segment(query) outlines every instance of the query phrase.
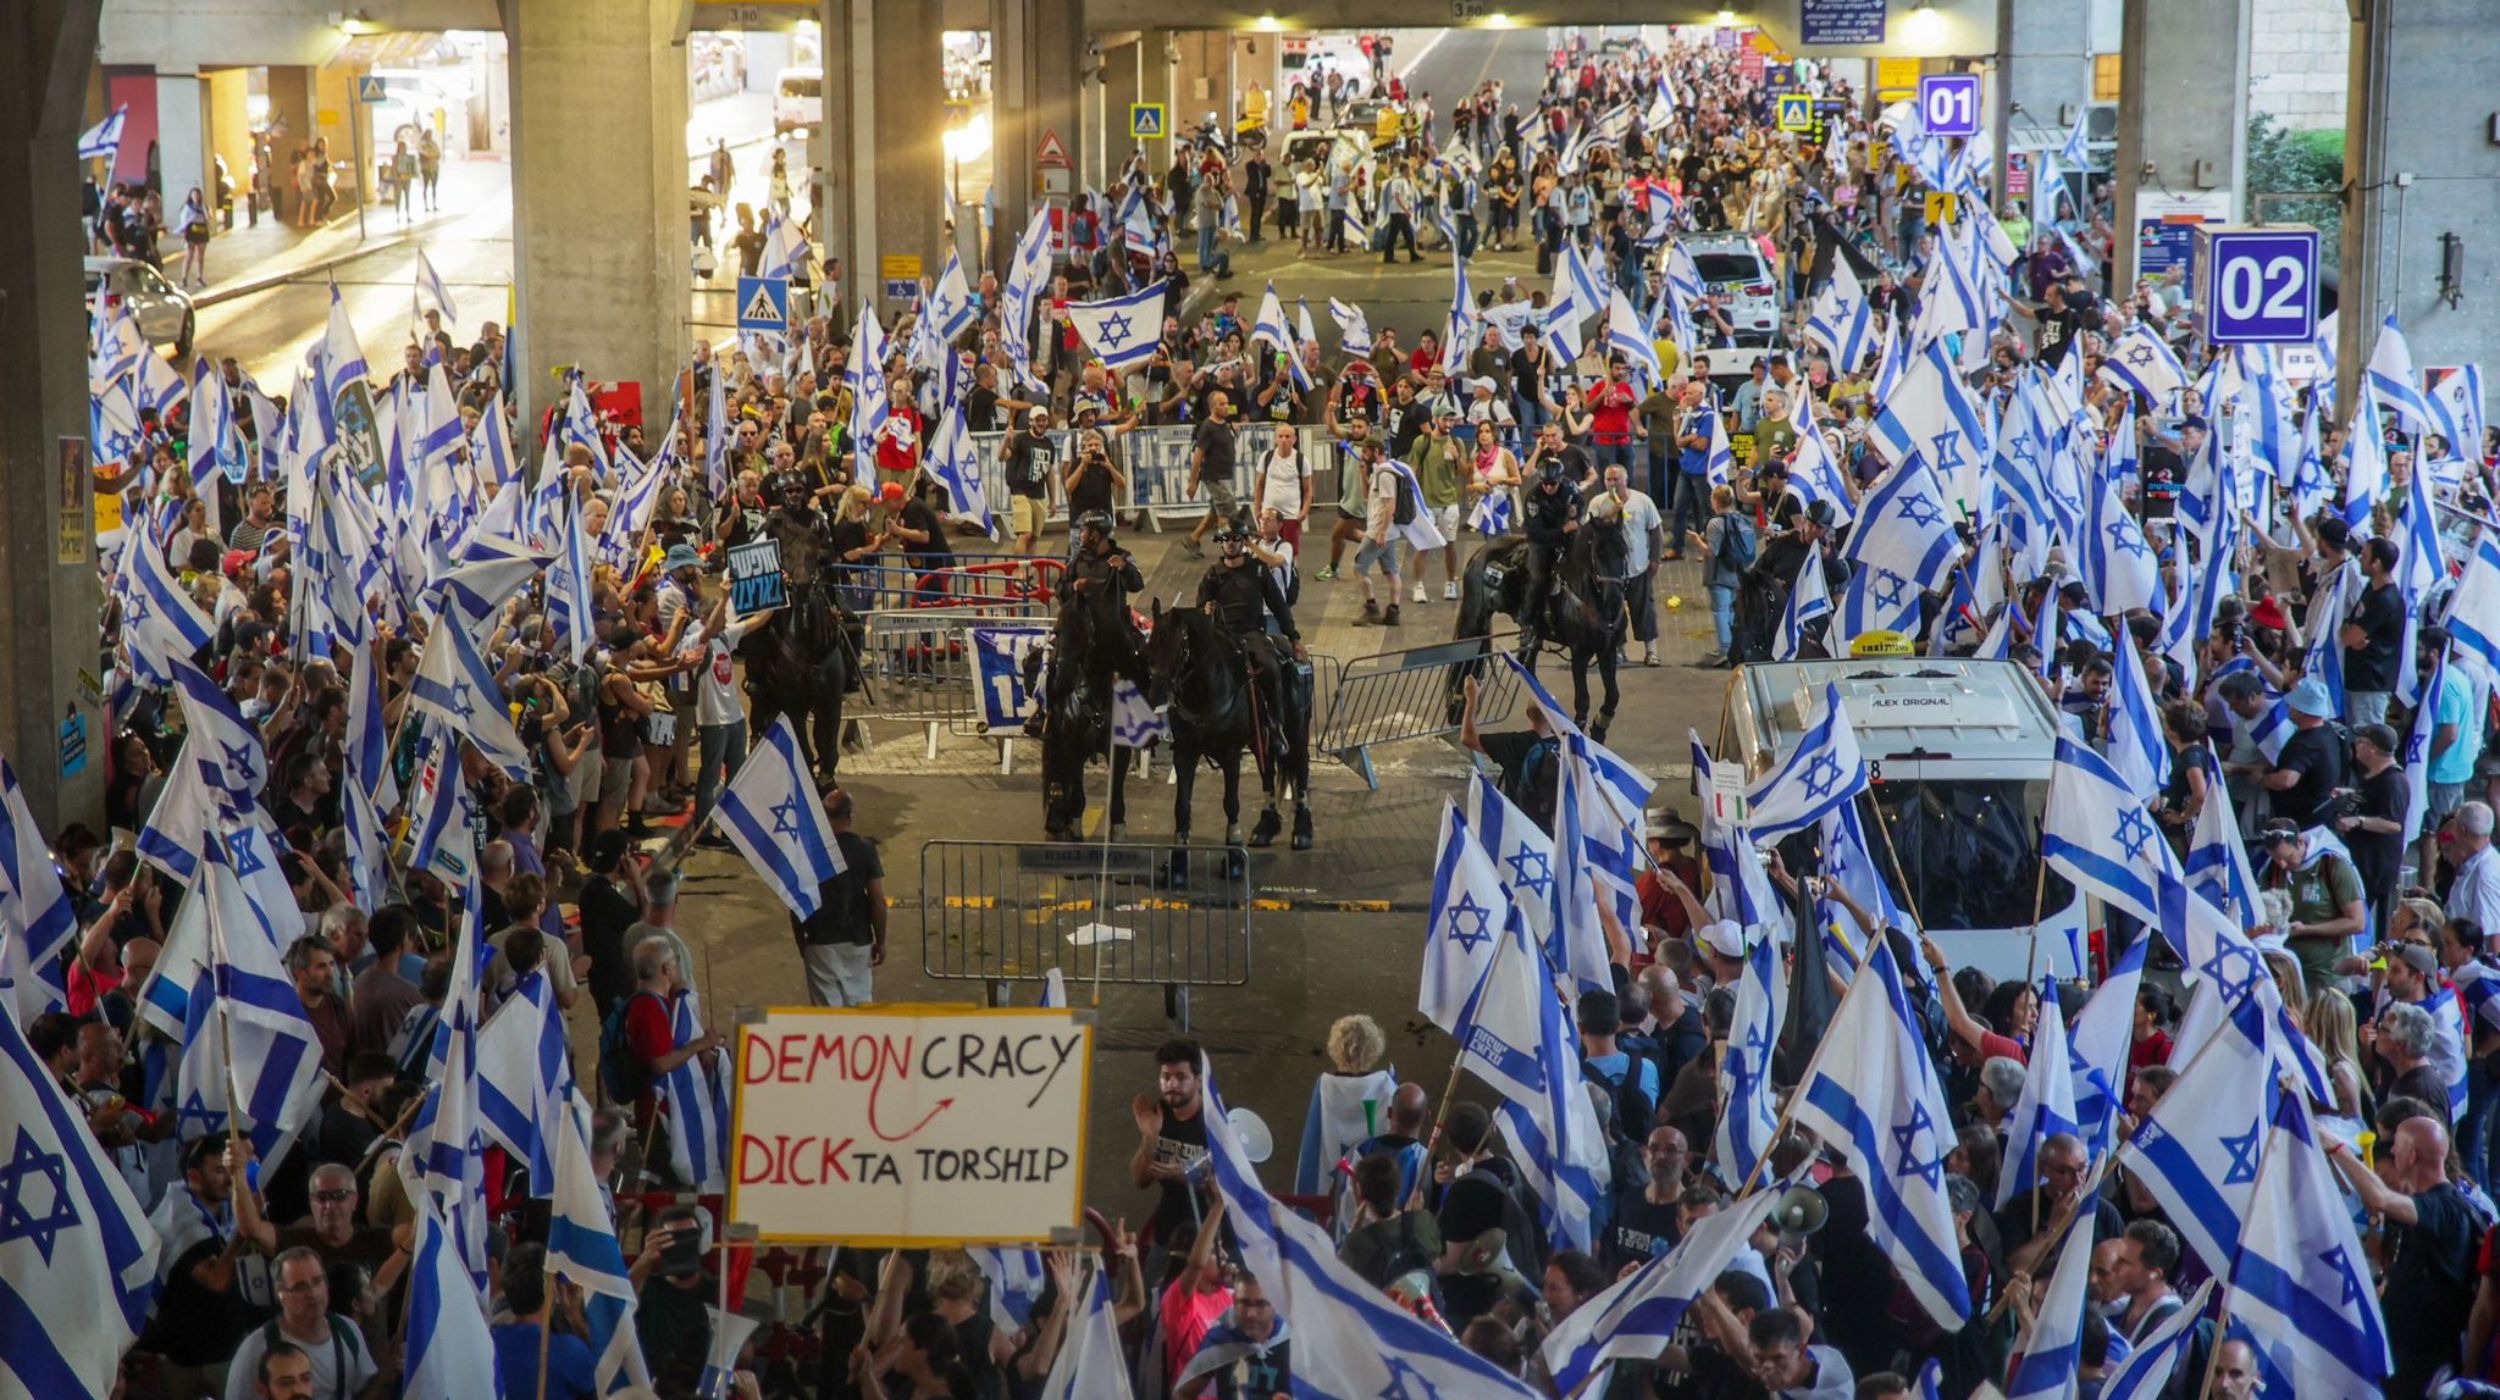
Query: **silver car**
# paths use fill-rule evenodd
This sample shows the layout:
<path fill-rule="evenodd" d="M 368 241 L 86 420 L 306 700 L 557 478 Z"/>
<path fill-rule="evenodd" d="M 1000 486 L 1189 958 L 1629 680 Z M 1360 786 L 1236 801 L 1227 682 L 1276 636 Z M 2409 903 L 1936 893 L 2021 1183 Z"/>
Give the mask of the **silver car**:
<path fill-rule="evenodd" d="M 195 314 L 189 295 L 165 281 L 156 268 L 140 260 L 111 256 L 84 258 L 87 303 L 91 319 L 95 314 L 98 294 L 105 296 L 107 308 L 127 302 L 149 345 L 172 346 L 175 359 L 189 355 L 194 340 Z"/>

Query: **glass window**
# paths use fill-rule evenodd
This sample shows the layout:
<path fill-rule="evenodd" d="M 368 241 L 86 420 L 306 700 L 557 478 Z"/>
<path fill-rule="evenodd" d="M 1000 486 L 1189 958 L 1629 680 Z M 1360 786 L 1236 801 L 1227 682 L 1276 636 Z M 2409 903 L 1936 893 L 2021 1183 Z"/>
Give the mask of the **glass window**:
<path fill-rule="evenodd" d="M 1871 788 L 1892 834 L 1915 908 L 1931 929 L 2027 929 L 2032 925 L 2036 886 L 2040 877 L 2038 820 L 2033 813 L 2046 799 L 2045 781 L 1955 779 L 1947 782 L 1888 782 Z M 2070 883 L 2051 869 L 2037 903 L 2042 911 L 2062 910 L 2074 895 Z M 1888 866 L 1885 852 L 1872 853 Z"/>
<path fill-rule="evenodd" d="M 1695 267 L 1705 283 L 1715 286 L 1720 284 L 1761 282 L 1770 280 L 1769 273 L 1758 258 L 1739 253 L 1705 253 L 1694 256 Z"/>

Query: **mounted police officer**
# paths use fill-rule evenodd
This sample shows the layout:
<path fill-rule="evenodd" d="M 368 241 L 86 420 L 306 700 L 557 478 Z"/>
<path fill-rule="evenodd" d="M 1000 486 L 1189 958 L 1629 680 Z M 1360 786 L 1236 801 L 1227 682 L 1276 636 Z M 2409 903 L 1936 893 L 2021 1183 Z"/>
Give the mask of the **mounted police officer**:
<path fill-rule="evenodd" d="M 1562 456 L 1544 456 L 1532 487 L 1524 493 L 1522 503 L 1522 529 L 1528 543 L 1526 561 L 1528 580 L 1518 618 L 1520 628 L 1519 655 L 1533 667 L 1539 640 L 1547 622 L 1546 611 L 1555 572 L 1570 538 L 1580 525 L 1584 507 L 1579 489 L 1569 478 L 1569 469 Z"/>
<path fill-rule="evenodd" d="M 1249 535 L 1237 518 L 1225 521 L 1215 532 L 1221 556 L 1203 576 L 1196 595 L 1199 607 L 1218 618 L 1240 641 L 1260 709 L 1261 741 L 1267 753 L 1278 756 L 1287 752 L 1282 724 L 1284 693 L 1283 669 L 1308 657 L 1292 618 L 1291 607 L 1273 572 L 1249 553 Z M 1287 643 L 1291 654 L 1282 654 Z"/>
<path fill-rule="evenodd" d="M 1109 648 L 1111 671 L 1117 676 L 1138 680 L 1140 651 L 1128 599 L 1143 588 L 1142 573 L 1114 537 L 1115 522 L 1108 511 L 1085 511 L 1073 521 L 1079 545 L 1066 573 L 1066 592 L 1061 602 L 1061 627 L 1069 610 L 1085 610 L 1091 619 L 1097 644 Z M 1024 666 L 1025 693 L 1039 697 L 1046 659 L 1057 647 L 1059 627 L 1055 627 L 1050 639 L 1027 654 Z M 1028 736 L 1041 737 L 1046 708 L 1036 703 L 1024 726 Z"/>

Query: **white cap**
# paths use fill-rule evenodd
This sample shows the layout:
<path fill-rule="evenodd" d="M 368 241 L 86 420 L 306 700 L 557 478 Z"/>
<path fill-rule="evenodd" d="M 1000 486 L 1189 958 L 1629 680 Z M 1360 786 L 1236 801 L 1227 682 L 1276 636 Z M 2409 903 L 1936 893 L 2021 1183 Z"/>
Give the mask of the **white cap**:
<path fill-rule="evenodd" d="M 1702 940 L 1709 949 L 1730 960 L 1741 960 L 1746 954 L 1748 940 L 1743 925 L 1731 920 L 1720 920 L 1705 926 L 1701 932 Z"/>

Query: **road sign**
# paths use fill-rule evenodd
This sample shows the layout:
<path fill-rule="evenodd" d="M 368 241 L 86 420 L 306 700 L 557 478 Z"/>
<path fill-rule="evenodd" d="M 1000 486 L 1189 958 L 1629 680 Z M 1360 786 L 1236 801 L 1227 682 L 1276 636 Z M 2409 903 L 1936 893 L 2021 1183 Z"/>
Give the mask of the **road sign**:
<path fill-rule="evenodd" d="M 381 105 L 388 101 L 387 86 L 381 77 L 363 75 L 356 78 L 357 101 L 365 105 Z"/>
<path fill-rule="evenodd" d="M 1035 160 L 1038 166 L 1049 168 L 1070 168 L 1073 163 L 1059 134 L 1053 129 L 1046 129 L 1037 147 Z"/>
<path fill-rule="evenodd" d="M 1879 99 L 1889 100 L 1897 96 L 1910 95 L 1918 84 L 1922 62 L 1916 58 L 1878 58 L 1876 62 L 1876 86 Z"/>
<path fill-rule="evenodd" d="M 1927 134 L 1940 137 L 1964 138 L 1975 136 L 1980 128 L 1980 77 L 1967 73 L 1924 74 L 1919 81 L 1919 106 Z"/>
<path fill-rule="evenodd" d="M 737 328 L 741 331 L 758 331 L 778 334 L 787 330 L 789 296 L 788 279 L 741 276 L 737 286 Z"/>
<path fill-rule="evenodd" d="M 1925 196 L 1925 218 L 1930 227 L 1938 227 L 1953 222 L 1958 216 L 1958 195 L 1946 192 L 1929 191 Z"/>
<path fill-rule="evenodd" d="M 1777 97 L 1777 124 L 1782 131 L 1803 133 L 1811 131 L 1816 126 L 1812 95 L 1805 93 L 1783 93 Z"/>
<path fill-rule="evenodd" d="M 1166 110 L 1164 103 L 1137 102 L 1130 105 L 1130 134 L 1134 140 L 1162 139 L 1167 133 Z"/>
<path fill-rule="evenodd" d="M 924 265 L 921 257 L 916 254 L 888 254 L 881 258 L 880 269 L 881 277 L 889 281 L 902 280 L 917 283 L 924 274 Z"/>
<path fill-rule="evenodd" d="M 2204 225 L 2197 228 L 2193 299 L 2200 311 L 2200 328 L 2210 344 L 2306 343 L 2314 337 L 2317 320 L 2319 233 L 2308 227 L 2243 227 Z"/>

